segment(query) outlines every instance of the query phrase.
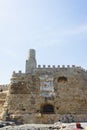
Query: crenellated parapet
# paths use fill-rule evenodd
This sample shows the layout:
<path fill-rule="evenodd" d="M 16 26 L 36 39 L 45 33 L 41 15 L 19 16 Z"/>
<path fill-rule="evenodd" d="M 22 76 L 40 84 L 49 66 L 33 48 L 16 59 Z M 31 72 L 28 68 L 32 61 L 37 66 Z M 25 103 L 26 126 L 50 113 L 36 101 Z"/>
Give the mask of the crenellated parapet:
<path fill-rule="evenodd" d="M 69 74 L 70 73 L 74 74 L 72 73 L 81 73 L 79 74 L 84 73 L 87 75 L 87 70 L 84 69 L 80 66 L 70 65 L 72 66 L 68 65 L 64 66 L 66 65 L 56 65 L 58 66 L 52 65 L 53 66 L 49 65 L 45 66 L 47 65 L 44 65 L 40 66 L 42 65 L 38 65 L 36 69 L 34 69 L 34 74 L 38 73 L 41 74 L 39 73 L 45 74 L 45 73 L 49 75 L 52 74 L 56 74 L 60 72 L 63 74 L 65 73 Z"/>
<path fill-rule="evenodd" d="M 68 69 L 66 70 L 71 69 L 80 70 L 85 72 L 87 71 L 80 66 L 70 65 L 72 66 L 68 65 L 64 66 L 66 65 L 59 65 L 55 66 L 57 65 L 51 65 L 53 66 L 49 65 L 45 66 L 47 65 L 39 65 L 38 64 L 37 69 L 50 69 L 48 68 L 53 69 Z"/>
<path fill-rule="evenodd" d="M 33 73 L 25 73 L 27 72 L 23 73 L 21 73 L 23 72 L 19 70 L 18 72 L 13 71 L 13 72 L 12 76 L 11 81 L 14 80 L 18 79 L 16 80 L 21 79 L 22 79 L 29 75 L 33 75 L 34 73 L 34 75 L 38 72 L 40 72 L 45 71 L 43 72 L 49 71 L 49 73 L 52 72 L 56 72 L 62 70 L 66 70 L 67 68 L 67 74 L 69 70 L 70 71 L 71 69 L 72 73 L 74 71 L 84 72 L 87 73 L 87 70 L 84 69 L 80 66 L 70 65 L 72 66 L 68 65 L 67 66 L 63 65 L 56 65 L 58 66 L 52 65 L 53 66 L 49 65 L 45 66 L 47 65 L 44 65 L 40 66 L 42 65 L 38 65 L 36 69 L 35 67 L 33 70 Z"/>
<path fill-rule="evenodd" d="M 37 67 L 36 53 L 37 52 L 33 49 L 30 49 L 28 55 L 28 57 L 26 61 L 26 66 L 25 71 L 26 69 L 25 73 L 35 74 L 34 73 L 36 72 L 34 71 L 46 70 L 44 69 L 51 71 L 55 70 L 54 71 L 61 69 L 73 70 L 72 71 L 74 70 L 79 71 L 77 70 L 81 71 L 86 72 L 86 70 L 84 70 L 81 66 L 69 65 L 64 66 L 66 65 L 56 65 L 58 66 L 54 65 L 49 65 L 45 66 L 47 65 L 41 65 L 43 66 L 39 65 Z"/>
<path fill-rule="evenodd" d="M 0 92 L 5 91 L 7 91 L 9 86 L 9 84 L 3 84 L 1 85 L 0 86 Z"/>
<path fill-rule="evenodd" d="M 11 83 L 16 83 L 20 81 L 23 81 L 25 77 L 25 73 L 22 73 L 22 71 L 18 71 L 18 72 L 13 71 L 12 76 L 10 80 L 11 80 Z"/>
<path fill-rule="evenodd" d="M 13 71 L 12 76 L 13 77 L 24 76 L 26 74 L 21 72 L 23 71 L 19 70 L 18 72 Z"/>
<path fill-rule="evenodd" d="M 37 68 L 81 68 L 81 66 L 77 66 L 73 65 L 69 66 L 71 65 L 65 65 L 67 66 L 63 65 L 56 65 L 58 66 L 54 65 L 38 65 Z"/>

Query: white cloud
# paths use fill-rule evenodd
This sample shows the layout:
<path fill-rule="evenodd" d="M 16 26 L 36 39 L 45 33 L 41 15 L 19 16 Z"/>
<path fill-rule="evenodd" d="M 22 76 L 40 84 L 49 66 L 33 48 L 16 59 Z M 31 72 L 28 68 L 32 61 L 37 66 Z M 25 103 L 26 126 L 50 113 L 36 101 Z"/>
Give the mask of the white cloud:
<path fill-rule="evenodd" d="M 83 25 L 81 25 L 72 29 L 72 27 L 70 30 L 66 30 L 62 31 L 61 35 L 64 36 L 69 36 L 78 35 L 83 33 L 87 33 L 87 24 Z"/>
<path fill-rule="evenodd" d="M 80 37 L 84 35 L 84 38 L 86 33 L 87 33 L 87 24 L 83 25 L 81 25 L 76 27 L 65 30 L 60 30 L 62 31 L 58 30 L 54 31 L 56 30 L 53 30 L 49 29 L 51 30 L 44 30 L 41 34 L 40 32 L 35 34 L 34 33 L 34 38 L 35 42 L 33 42 L 33 46 L 34 44 L 37 48 L 37 46 L 42 47 L 43 47 L 56 46 L 54 45 L 60 46 L 62 43 L 63 45 L 66 44 L 70 44 L 70 42 L 68 43 L 68 38 L 69 40 L 69 42 L 71 38 L 72 40 L 72 37 L 75 37 L 75 40 L 79 38 L 80 40 Z"/>

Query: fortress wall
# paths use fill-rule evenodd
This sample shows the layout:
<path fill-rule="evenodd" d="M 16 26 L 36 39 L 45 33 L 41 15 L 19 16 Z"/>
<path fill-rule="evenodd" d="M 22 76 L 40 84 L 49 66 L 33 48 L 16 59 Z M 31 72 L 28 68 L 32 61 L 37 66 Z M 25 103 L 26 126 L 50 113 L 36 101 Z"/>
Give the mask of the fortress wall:
<path fill-rule="evenodd" d="M 10 79 L 14 79 L 13 78 L 17 80 L 19 78 L 25 78 L 27 76 L 33 75 L 39 73 L 39 74 L 43 72 L 44 73 L 50 73 L 48 74 L 53 73 L 55 73 L 60 71 L 64 71 L 64 70 L 68 72 L 66 73 L 72 72 L 73 73 L 77 72 L 80 73 L 84 73 L 86 77 L 87 73 L 87 71 L 79 66 L 79 67 L 74 65 L 70 66 L 71 65 L 63 66 L 65 65 L 60 66 L 59 64 L 58 66 L 52 65 L 54 66 L 47 65 L 49 66 L 43 65 L 44 66 L 38 65 L 38 67 L 34 69 L 32 74 L 30 73 L 22 73 L 21 71 L 17 72 L 13 71 L 12 78 Z"/>
<path fill-rule="evenodd" d="M 17 114 L 18 112 L 22 114 L 23 113 L 32 113 L 36 111 L 36 106 L 38 95 L 39 94 L 34 93 L 36 94 L 9 94 L 6 100 L 7 100 L 8 103 L 7 108 L 9 113 L 13 114 Z"/>
<path fill-rule="evenodd" d="M 48 123 L 50 118 L 51 118 L 53 122 L 57 119 L 59 114 L 61 115 L 70 113 L 78 115 L 79 114 L 83 114 L 82 121 L 84 118 L 84 114 L 87 113 L 87 71 L 80 67 L 74 66 L 76 65 L 68 66 L 70 65 L 64 66 L 65 65 L 59 66 L 61 65 L 55 66 L 56 65 L 50 66 L 51 65 L 45 66 L 45 65 L 36 67 L 35 50 L 31 49 L 29 53 L 26 65 L 26 72 L 24 73 L 20 72 L 22 71 L 16 72 L 14 71 L 12 75 L 11 81 L 9 85 L 9 90 L 4 107 L 4 112 L 6 113 L 1 116 L 3 117 L 13 119 L 22 120 L 22 122 L 33 123 L 45 123 L 43 122 Z M 41 91 L 41 87 L 47 88 L 52 87 L 53 87 L 54 91 L 46 90 L 48 89 L 42 89 Z"/>
<path fill-rule="evenodd" d="M 36 72 L 39 71 L 48 71 L 52 72 L 53 71 L 57 71 L 61 69 L 67 69 L 67 71 L 72 70 L 73 71 L 86 72 L 87 72 L 87 71 L 79 66 L 71 65 L 73 66 L 67 65 L 68 66 L 62 65 L 63 66 L 57 65 L 59 66 L 52 65 L 54 66 L 47 65 L 49 66 L 43 65 L 44 66 L 39 65 L 38 66 L 35 70 Z"/>
<path fill-rule="evenodd" d="M 7 85 L 0 85 L 0 91 L 7 91 L 9 86 L 9 84 L 5 84 Z"/>
<path fill-rule="evenodd" d="M 42 115 L 40 119 L 38 116 L 38 114 L 42 114 L 37 112 L 43 111 L 42 110 L 44 105 L 50 104 L 54 107 L 54 111 L 55 113 L 53 117 L 52 115 L 52 119 L 54 122 L 57 115 L 58 114 L 64 114 L 68 113 L 75 114 L 79 114 L 77 113 L 83 114 L 87 112 L 87 77 L 85 76 L 83 71 L 78 71 L 78 69 L 74 70 L 75 69 L 70 69 L 62 68 L 57 71 L 53 73 L 49 74 L 45 72 L 49 71 L 46 68 L 43 72 L 42 69 L 38 72 L 40 73 L 35 73 L 35 75 L 26 74 L 24 75 L 23 73 L 23 76 L 16 73 L 16 78 L 18 82 L 14 83 L 13 81 L 10 85 L 9 92 L 6 100 L 7 106 L 5 106 L 5 110 L 8 110 L 8 114 L 10 115 L 10 118 L 14 118 L 19 119 L 18 115 L 22 116 L 19 118 L 24 120 L 24 122 L 30 123 L 32 120 L 32 123 L 36 122 L 40 122 L 39 123 L 43 121 L 44 123 L 45 118 L 48 119 L 48 117 L 43 114 Z M 53 77 L 53 81 L 54 91 L 55 94 L 54 97 L 48 97 L 48 98 L 40 96 L 40 81 L 39 77 L 43 75 L 42 71 L 44 74 L 48 74 L 48 78 Z M 27 115 L 26 117 L 24 116 L 23 118 L 23 115 Z M 24 84 L 22 84 L 23 82 L 24 80 Z M 50 115 L 49 113 L 48 115 Z M 28 116 L 28 120 L 27 118 Z M 25 79 L 22 79 L 23 78 Z M 32 116 L 33 115 L 35 116 Z M 33 119 L 30 119 L 31 118 Z"/>
<path fill-rule="evenodd" d="M 68 71 L 65 69 L 59 69 L 59 70 L 56 74 L 50 75 L 52 78 L 52 75 L 55 80 L 54 81 L 54 90 L 56 95 L 55 100 L 57 102 L 56 105 L 59 105 L 59 101 L 60 103 L 63 111 L 65 110 L 65 106 L 64 109 L 63 110 L 64 103 L 64 102 L 68 104 L 73 100 L 72 104 L 74 107 L 74 102 L 76 105 L 76 101 L 80 103 L 81 105 L 81 101 L 85 98 L 84 93 L 86 94 L 86 91 L 85 91 L 87 88 L 87 82 L 83 79 L 85 78 L 83 74 L 82 73 L 78 73 L 78 71 L 72 71 L 72 69 L 69 71 Z M 10 94 L 15 94 L 15 95 L 19 94 L 23 94 L 24 95 L 29 93 L 31 96 L 31 91 L 32 93 L 36 92 L 34 93 L 40 92 L 40 85 L 38 77 L 36 81 L 36 86 L 37 87 L 33 88 L 32 80 L 31 76 L 30 75 L 30 80 L 28 76 L 26 81 L 26 76 L 24 80 L 25 82 L 25 83 L 23 86 L 20 84 L 12 84 L 10 87 Z M 67 79 L 67 81 L 59 81 L 58 83 L 58 78 L 62 76 L 65 76 Z M 40 100 L 42 103 L 41 98 L 37 100 L 37 104 Z M 42 72 L 41 74 L 35 76 L 35 77 L 40 76 L 41 76 Z M 30 85 L 28 89 L 28 85 L 29 83 Z M 16 103 L 16 98 L 14 98 L 14 99 Z M 79 107 L 78 103 L 76 107 Z M 28 80 L 28 84 L 27 84 L 26 84 L 27 82 Z M 67 111 L 69 109 L 68 107 Z M 21 81 L 22 83 L 22 80 Z M 61 110 L 61 107 L 60 108 Z"/>

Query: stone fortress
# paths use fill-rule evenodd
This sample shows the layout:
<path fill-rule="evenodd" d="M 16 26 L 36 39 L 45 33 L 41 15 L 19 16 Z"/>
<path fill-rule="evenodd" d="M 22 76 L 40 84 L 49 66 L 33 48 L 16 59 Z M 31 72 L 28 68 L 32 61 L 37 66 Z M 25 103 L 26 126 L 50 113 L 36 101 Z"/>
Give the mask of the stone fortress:
<path fill-rule="evenodd" d="M 14 121 L 15 120 L 24 123 L 53 123 L 57 121 L 65 118 L 65 115 L 71 117 L 69 118 L 73 118 L 74 121 L 87 121 L 87 71 L 83 69 L 80 67 L 75 67 L 73 64 L 71 68 L 69 65 L 66 68 L 64 65 L 61 67 L 58 65 L 57 67 L 48 65 L 48 67 L 47 68 L 44 64 L 42 68 L 39 64 L 37 68 L 37 65 L 36 56 L 34 48 L 29 50 L 28 58 L 26 61 L 26 69 L 24 74 L 20 70 L 17 74 L 14 70 L 13 72 L 9 86 L 9 91 L 4 105 L 4 109 L 2 115 L 2 120 L 10 120 Z"/>

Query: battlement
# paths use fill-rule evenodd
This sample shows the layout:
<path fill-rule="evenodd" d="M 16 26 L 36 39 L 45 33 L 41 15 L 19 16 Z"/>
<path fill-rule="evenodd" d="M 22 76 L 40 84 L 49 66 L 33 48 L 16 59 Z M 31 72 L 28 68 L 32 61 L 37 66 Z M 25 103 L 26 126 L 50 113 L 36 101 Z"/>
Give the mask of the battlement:
<path fill-rule="evenodd" d="M 9 84 L 2 84 L 4 85 L 0 85 L 0 92 L 3 91 L 7 91 L 9 86 Z"/>
<path fill-rule="evenodd" d="M 23 72 L 19 70 L 18 72 L 14 71 L 13 70 L 12 77 L 24 77 L 25 75 L 25 73 L 21 73 Z"/>
<path fill-rule="evenodd" d="M 86 73 L 87 70 L 84 69 L 80 66 L 70 65 L 72 66 L 68 65 L 67 66 L 63 65 L 56 65 L 58 66 L 52 65 L 53 66 L 49 65 L 45 66 L 47 65 L 39 65 L 38 64 L 37 69 L 45 69 L 43 68 L 48 69 L 48 68 L 53 69 L 62 69 L 60 68 L 65 69 L 74 69 L 72 68 L 77 69 L 78 69 L 82 71 L 85 71 Z"/>
<path fill-rule="evenodd" d="M 72 66 L 68 65 L 67 66 L 63 65 L 56 65 L 58 66 L 52 65 L 53 66 L 49 65 L 45 66 L 47 65 L 38 65 L 36 69 L 35 67 L 35 70 L 40 70 L 38 69 L 42 70 L 40 69 L 47 69 L 45 70 L 50 69 L 50 70 L 55 69 L 72 69 L 79 70 L 85 72 L 87 72 L 87 70 L 86 70 L 80 66 L 70 65 Z M 27 73 L 22 73 L 22 71 L 20 70 L 17 72 L 13 71 L 12 77 L 17 76 L 23 76 Z"/>
<path fill-rule="evenodd" d="M 28 55 L 28 59 L 26 61 L 26 69 L 24 70 L 26 70 L 24 74 L 20 69 L 18 72 L 13 71 L 13 72 L 12 76 L 11 81 L 14 80 L 15 80 L 19 79 L 24 78 L 28 75 L 33 75 L 34 73 L 34 75 L 39 73 L 40 74 L 45 73 L 43 74 L 47 73 L 51 74 L 57 72 L 59 73 L 60 70 L 62 73 L 62 69 L 64 72 L 63 73 L 67 71 L 67 73 L 70 72 L 68 73 L 75 72 L 79 72 L 80 73 L 85 72 L 87 75 L 87 70 L 83 69 L 81 66 L 71 65 L 36 65 L 37 62 L 35 56 L 36 58 L 36 53 L 34 49 L 30 49 Z"/>
<path fill-rule="evenodd" d="M 31 74 L 35 72 L 36 69 L 36 71 L 39 70 L 44 69 L 48 70 L 46 69 L 50 70 L 54 69 L 53 70 L 57 69 L 55 70 L 64 69 L 68 69 L 66 70 L 70 69 L 69 70 L 71 69 L 74 70 L 72 69 L 77 70 L 79 69 L 79 71 L 82 71 L 87 72 L 87 70 L 83 69 L 81 66 L 69 65 L 64 66 L 66 65 L 56 65 L 58 66 L 53 65 L 49 65 L 45 66 L 47 65 L 41 65 L 43 66 L 39 65 L 37 67 L 36 53 L 37 52 L 33 49 L 30 49 L 28 55 L 28 59 L 26 61 L 26 66 L 25 71 L 26 69 L 25 73 L 31 73 Z M 20 71 L 20 73 L 21 73 L 21 72 Z"/>

